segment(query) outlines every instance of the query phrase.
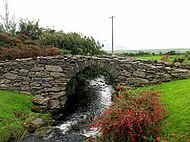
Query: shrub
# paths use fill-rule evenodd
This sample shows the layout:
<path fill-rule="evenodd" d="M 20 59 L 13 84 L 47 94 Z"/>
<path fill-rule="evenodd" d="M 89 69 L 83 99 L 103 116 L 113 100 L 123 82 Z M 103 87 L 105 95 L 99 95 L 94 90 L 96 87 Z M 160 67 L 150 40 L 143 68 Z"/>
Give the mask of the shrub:
<path fill-rule="evenodd" d="M 160 60 L 163 61 L 168 61 L 169 55 L 170 54 L 164 54 L 166 55 L 162 55 Z"/>
<path fill-rule="evenodd" d="M 14 47 L 20 45 L 21 45 L 22 41 L 18 39 L 11 34 L 7 33 L 0 33 L 0 46 Z"/>
<path fill-rule="evenodd" d="M 105 111 L 102 116 L 96 118 L 94 123 L 91 126 L 96 127 L 101 131 L 101 136 L 98 141 L 107 142 L 131 142 L 150 141 L 154 141 L 159 135 L 159 131 L 161 128 L 161 123 L 164 117 L 167 112 L 165 108 L 165 105 L 160 102 L 159 97 L 160 92 L 148 91 L 133 91 L 129 89 L 124 85 L 120 85 L 116 87 L 117 92 L 118 96 L 114 98 L 114 104 Z"/>
<path fill-rule="evenodd" d="M 29 45 L 27 46 L 18 47 L 12 48 L 0 48 L 0 59 L 4 60 L 8 59 L 9 60 L 20 58 L 35 58 L 39 56 L 51 56 L 60 55 L 61 53 L 62 52 L 58 49 L 50 46 L 41 48 L 35 45 Z"/>
<path fill-rule="evenodd" d="M 29 37 L 23 34 L 19 34 L 17 35 L 19 39 L 23 42 L 23 41 L 31 39 Z"/>
<path fill-rule="evenodd" d="M 4 59 L 2 60 L 8 59 L 9 60 L 17 58 L 18 54 L 19 51 L 15 48 L 3 48 L 1 49 L 0 50 L 1 54 L 0 55 L 0 59 Z"/>
<path fill-rule="evenodd" d="M 18 31 L 15 33 L 19 34 L 23 34 L 26 35 L 26 36 L 31 38 L 33 40 L 37 40 L 42 33 L 43 27 L 42 29 L 39 25 L 39 20 L 34 20 L 30 21 L 29 19 L 20 19 L 18 27 Z"/>
<path fill-rule="evenodd" d="M 174 64 L 176 62 L 183 63 L 185 61 L 185 57 L 177 57 L 173 60 Z"/>
<path fill-rule="evenodd" d="M 40 56 L 51 56 L 60 55 L 61 54 L 61 50 L 60 50 L 57 48 L 50 46 L 48 46 L 42 50 L 42 55 Z"/>
<path fill-rule="evenodd" d="M 100 43 L 96 41 L 95 40 L 93 37 L 88 37 L 81 35 L 83 34 L 73 33 L 67 33 L 51 31 L 47 31 L 45 32 L 44 32 L 39 36 L 39 40 L 38 41 L 39 45 L 44 46 L 50 45 L 58 48 L 68 52 L 74 55 L 78 54 L 87 55 L 93 55 L 102 54 L 104 53 L 102 49 L 102 46 L 104 45 L 100 45 Z"/>

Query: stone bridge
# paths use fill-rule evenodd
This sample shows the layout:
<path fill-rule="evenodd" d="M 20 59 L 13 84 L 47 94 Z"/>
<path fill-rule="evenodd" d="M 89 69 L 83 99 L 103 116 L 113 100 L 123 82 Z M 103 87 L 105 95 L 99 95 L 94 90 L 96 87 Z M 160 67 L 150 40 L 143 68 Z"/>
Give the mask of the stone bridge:
<path fill-rule="evenodd" d="M 67 95 L 66 90 L 67 84 L 73 76 L 74 76 L 80 71 L 87 67 L 96 67 L 108 73 L 115 83 L 120 82 L 124 82 L 129 85 L 135 87 L 154 84 L 175 80 L 189 78 L 190 75 L 188 70 L 176 68 L 177 65 L 161 62 L 155 61 L 151 61 L 139 60 L 131 58 L 112 57 L 74 56 L 68 56 L 64 56 L 48 57 L 39 57 L 35 60 L 31 58 L 25 59 L 19 59 L 12 61 L 4 61 L 0 62 L 0 89 L 4 89 L 19 92 L 25 94 L 31 94 L 35 96 L 32 103 L 36 104 L 35 110 L 42 112 L 47 111 L 45 110 L 51 111 L 58 110 L 65 107 L 65 104 L 67 100 Z"/>

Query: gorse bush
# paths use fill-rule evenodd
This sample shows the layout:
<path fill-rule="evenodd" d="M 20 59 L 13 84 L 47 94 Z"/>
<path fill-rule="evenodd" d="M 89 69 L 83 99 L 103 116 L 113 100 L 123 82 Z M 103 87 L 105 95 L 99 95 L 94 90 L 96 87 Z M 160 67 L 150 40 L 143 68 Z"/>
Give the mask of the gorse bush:
<path fill-rule="evenodd" d="M 94 123 L 91 126 L 96 127 L 101 131 L 101 136 L 98 140 L 102 142 L 137 142 L 152 141 L 156 141 L 156 139 L 159 135 L 159 132 L 161 128 L 161 123 L 164 117 L 168 113 L 165 108 L 165 105 L 160 102 L 159 96 L 160 92 L 148 91 L 133 91 L 129 89 L 123 84 L 120 84 L 116 87 L 118 96 L 114 98 L 114 104 L 105 111 L 102 116 L 96 118 Z"/>

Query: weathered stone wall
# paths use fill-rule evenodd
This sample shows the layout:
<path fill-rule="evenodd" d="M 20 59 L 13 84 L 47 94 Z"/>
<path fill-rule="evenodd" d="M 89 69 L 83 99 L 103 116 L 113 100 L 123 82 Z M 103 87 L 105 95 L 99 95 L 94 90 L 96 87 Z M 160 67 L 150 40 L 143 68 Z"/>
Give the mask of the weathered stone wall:
<path fill-rule="evenodd" d="M 66 88 L 68 83 L 72 77 L 85 68 L 90 66 L 94 66 L 99 68 L 108 73 L 112 79 L 116 82 L 124 82 L 131 86 L 135 86 L 136 87 L 146 85 L 155 84 L 168 81 L 182 79 L 190 77 L 189 71 L 182 69 L 175 69 L 179 66 L 162 62 L 152 61 L 138 60 L 130 58 L 106 57 L 75 56 L 57 56 L 55 57 L 40 57 L 35 60 L 31 59 L 20 59 L 12 61 L 6 61 L 0 62 L 0 89 L 4 89 L 11 90 L 26 94 L 31 94 L 35 96 L 34 103 L 38 105 L 36 109 L 40 111 L 52 110 L 56 110 L 64 107 L 67 100 Z"/>

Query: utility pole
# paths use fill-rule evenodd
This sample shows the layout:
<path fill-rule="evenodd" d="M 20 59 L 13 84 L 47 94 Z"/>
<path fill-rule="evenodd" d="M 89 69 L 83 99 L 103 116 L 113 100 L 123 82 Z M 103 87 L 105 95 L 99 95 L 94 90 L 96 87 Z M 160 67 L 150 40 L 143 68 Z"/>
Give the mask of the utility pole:
<path fill-rule="evenodd" d="M 116 16 L 112 16 L 108 18 L 111 18 L 112 22 L 112 56 L 113 54 L 114 47 L 113 34 L 113 18 Z"/>

